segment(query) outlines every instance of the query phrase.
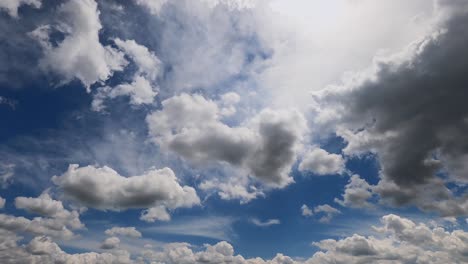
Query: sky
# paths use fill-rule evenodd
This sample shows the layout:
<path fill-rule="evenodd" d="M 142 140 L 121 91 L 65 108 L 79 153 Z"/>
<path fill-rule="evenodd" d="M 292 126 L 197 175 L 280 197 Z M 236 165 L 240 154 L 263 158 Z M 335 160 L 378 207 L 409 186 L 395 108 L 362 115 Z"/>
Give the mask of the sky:
<path fill-rule="evenodd" d="M 459 0 L 102 0 L 4 0 L 0 2 L 0 216 L 0 263 L 235 263 L 239 264 L 468 263 L 468 103 L 468 2 Z"/>

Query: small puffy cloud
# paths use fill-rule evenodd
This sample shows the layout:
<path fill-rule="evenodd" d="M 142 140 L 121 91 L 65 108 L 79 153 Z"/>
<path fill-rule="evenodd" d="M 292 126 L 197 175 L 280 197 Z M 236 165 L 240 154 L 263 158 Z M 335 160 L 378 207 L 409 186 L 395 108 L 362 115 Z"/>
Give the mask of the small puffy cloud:
<path fill-rule="evenodd" d="M 254 225 L 262 227 L 269 227 L 267 226 L 277 225 L 281 223 L 279 219 L 270 219 L 263 221 L 260 220 L 256 218 L 252 218 L 251 221 Z"/>
<path fill-rule="evenodd" d="M 373 196 L 373 186 L 369 185 L 365 180 L 359 177 L 359 175 L 352 175 L 348 183 L 345 187 L 345 191 L 344 191 L 342 200 L 335 198 L 335 202 L 343 206 L 358 208 L 369 208 L 373 207 L 371 203 L 370 204 L 368 200 Z"/>
<path fill-rule="evenodd" d="M 341 155 L 329 153 L 323 149 L 317 148 L 313 148 L 306 152 L 302 159 L 301 163 L 299 165 L 299 171 L 308 171 L 312 172 L 317 175 L 343 174 L 345 167 L 345 162 Z"/>
<path fill-rule="evenodd" d="M 200 189 L 206 191 L 212 190 L 216 191 L 220 198 L 224 200 L 229 200 L 236 199 L 240 200 L 241 204 L 247 203 L 252 200 L 265 195 L 263 191 L 259 189 L 252 185 L 249 185 L 233 177 L 233 178 L 226 182 L 222 182 L 217 179 L 211 179 L 203 181 L 199 186 Z"/>
<path fill-rule="evenodd" d="M 314 213 L 316 214 L 320 214 L 324 215 L 318 220 L 323 223 L 327 223 L 336 215 L 341 213 L 339 210 L 327 204 L 323 204 L 325 205 L 319 205 L 315 207 L 314 208 Z"/>
<path fill-rule="evenodd" d="M 105 234 L 109 236 L 123 236 L 135 238 L 139 238 L 143 235 L 134 227 L 113 227 L 110 229 L 105 230 Z"/>
<path fill-rule="evenodd" d="M 313 215 L 313 213 L 312 209 L 307 206 L 308 205 L 303 204 L 301 207 L 301 212 L 302 216 L 304 216 L 308 217 Z"/>
<path fill-rule="evenodd" d="M 62 83 L 66 83 L 76 78 L 81 81 L 88 90 L 93 83 L 107 80 L 112 75 L 114 71 L 121 71 L 127 64 L 123 54 L 109 46 L 103 46 L 99 40 L 99 32 L 102 27 L 99 17 L 99 12 L 97 8 L 97 3 L 93 0 L 71 0 L 62 4 L 58 9 L 60 15 L 60 19 L 58 25 L 44 25 L 31 32 L 30 36 L 38 41 L 43 48 L 44 55 L 40 62 L 41 67 L 48 71 L 58 74 L 63 79 Z M 49 41 L 55 30 L 65 35 L 63 40 L 55 46 Z"/>
<path fill-rule="evenodd" d="M 64 174 L 60 176 L 55 176 L 51 179 L 64 192 L 65 196 L 88 207 L 104 210 L 125 210 L 131 208 L 148 208 L 161 206 L 168 209 L 175 209 L 181 207 L 190 207 L 200 204 L 200 200 L 194 188 L 180 185 L 177 178 L 171 169 L 167 168 L 159 170 L 153 169 L 139 176 L 123 177 L 111 168 L 105 166 L 100 168 L 92 166 L 80 167 L 73 163 Z"/>
<path fill-rule="evenodd" d="M 6 201 L 7 200 L 1 197 L 0 198 L 0 209 L 3 209 L 5 205 Z"/>
<path fill-rule="evenodd" d="M 2 0 L 0 3 L 0 11 L 4 10 L 12 17 L 17 18 L 18 16 L 18 8 L 23 5 L 28 5 L 35 8 L 40 8 L 42 4 L 41 0 Z"/>
<path fill-rule="evenodd" d="M 162 101 L 163 109 L 152 113 L 147 118 L 151 139 L 156 143 L 176 153 L 186 159 L 198 164 L 209 163 L 228 164 L 234 167 L 246 170 L 253 176 L 271 186 L 282 187 L 294 181 L 288 174 L 292 165 L 296 159 L 297 152 L 306 129 L 306 122 L 302 114 L 294 110 L 277 110 L 265 109 L 250 120 L 246 126 L 229 126 L 220 121 L 221 112 L 216 102 L 206 99 L 199 95 L 190 95 L 185 93 Z"/>
<path fill-rule="evenodd" d="M 100 247 L 102 249 L 106 249 L 106 250 L 118 248 L 120 243 L 120 239 L 117 237 L 108 237 L 110 238 L 106 238 L 102 243 Z"/>
<path fill-rule="evenodd" d="M 171 217 L 166 208 L 167 207 L 161 206 L 155 206 L 143 211 L 140 217 L 140 219 L 147 222 L 164 221 L 168 221 L 172 218 Z"/>

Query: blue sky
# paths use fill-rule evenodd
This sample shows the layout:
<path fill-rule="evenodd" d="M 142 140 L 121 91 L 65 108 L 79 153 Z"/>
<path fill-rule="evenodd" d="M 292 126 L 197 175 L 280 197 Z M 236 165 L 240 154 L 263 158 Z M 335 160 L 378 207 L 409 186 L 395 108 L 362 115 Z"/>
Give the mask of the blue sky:
<path fill-rule="evenodd" d="M 0 259 L 10 263 L 253 263 L 384 263 L 465 263 L 467 254 L 467 149 L 466 62 L 468 35 L 463 25 L 468 16 L 468 6 L 463 2 L 436 1 L 332 1 L 152 0 L 59 0 L 6 1 L 0 8 L 0 90 L 0 240 Z"/>

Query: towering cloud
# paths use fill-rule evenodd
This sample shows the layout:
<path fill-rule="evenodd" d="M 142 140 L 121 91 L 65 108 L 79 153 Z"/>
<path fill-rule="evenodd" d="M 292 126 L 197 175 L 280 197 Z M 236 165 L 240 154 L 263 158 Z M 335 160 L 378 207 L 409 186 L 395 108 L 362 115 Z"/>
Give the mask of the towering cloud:
<path fill-rule="evenodd" d="M 465 100 L 468 84 L 468 78 L 466 72 L 468 65 L 464 58 L 468 55 L 468 36 L 463 25 L 467 23 L 468 13 L 467 5 L 459 2 L 439 1 L 438 9 L 441 19 L 434 33 L 414 43 L 405 52 L 384 58 L 377 58 L 372 69 L 353 78 L 339 87 L 332 87 L 322 92 L 320 96 L 321 104 L 326 104 L 327 109 L 319 110 L 322 120 L 332 112 L 337 119 L 338 134 L 346 140 L 348 144 L 344 151 L 348 155 L 360 155 L 367 152 L 375 153 L 381 165 L 381 180 L 376 190 L 385 201 L 397 206 L 415 204 L 424 210 L 435 210 L 444 215 L 462 215 L 467 213 L 468 200 L 466 196 L 457 196 L 445 183 L 464 184 L 468 182 L 466 165 L 468 154 L 466 141 L 468 108 Z M 425 195 L 427 189 L 433 190 L 431 197 Z M 444 174 L 443 178 L 436 176 L 437 172 Z"/>

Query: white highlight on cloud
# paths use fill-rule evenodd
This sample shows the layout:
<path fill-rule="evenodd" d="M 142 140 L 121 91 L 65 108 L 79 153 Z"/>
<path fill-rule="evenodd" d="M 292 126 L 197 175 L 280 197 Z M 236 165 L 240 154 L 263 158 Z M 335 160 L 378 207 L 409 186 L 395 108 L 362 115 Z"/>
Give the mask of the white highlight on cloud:
<path fill-rule="evenodd" d="M 329 153 L 323 149 L 315 147 L 309 150 L 305 153 L 301 162 L 299 165 L 299 171 L 310 171 L 317 175 L 342 174 L 345 170 L 345 162 L 342 156 L 338 154 Z"/>
<path fill-rule="evenodd" d="M 135 238 L 139 238 L 143 236 L 142 235 L 135 227 L 112 227 L 111 229 L 107 229 L 104 233 L 109 236 L 123 236 Z"/>
<path fill-rule="evenodd" d="M 18 10 L 20 6 L 24 5 L 28 5 L 34 8 L 40 8 L 42 4 L 41 0 L 4 0 L 0 1 L 0 11 L 5 10 L 11 17 L 18 18 Z"/>
<path fill-rule="evenodd" d="M 277 225 L 281 223 L 279 219 L 267 219 L 269 220 L 262 221 L 256 218 L 252 218 L 250 221 L 255 225 L 261 227 L 266 227 L 274 225 Z"/>
<path fill-rule="evenodd" d="M 107 80 L 112 75 L 114 71 L 121 71 L 127 64 L 123 54 L 109 46 L 103 46 L 99 40 L 99 32 L 102 27 L 99 17 L 99 12 L 97 9 L 97 3 L 93 0 L 71 0 L 62 4 L 58 9 L 61 19 L 59 25 L 44 25 L 31 32 L 30 36 L 36 39 L 41 45 L 44 51 L 44 55 L 39 64 L 46 70 L 57 74 L 63 78 L 62 84 L 67 83 L 76 78 L 80 80 L 89 92 L 90 86 L 94 83 Z M 49 40 L 52 30 L 57 30 L 66 36 L 57 46 L 53 46 Z"/>
<path fill-rule="evenodd" d="M 140 176 L 124 177 L 120 175 L 112 169 L 106 166 L 100 168 L 92 166 L 81 167 L 73 163 L 63 175 L 52 177 L 52 181 L 64 192 L 65 196 L 86 206 L 102 210 L 125 210 L 131 208 L 148 208 L 161 206 L 171 210 L 182 207 L 192 207 L 201 203 L 194 188 L 180 185 L 177 178 L 171 169 L 167 168 L 150 170 Z"/>

